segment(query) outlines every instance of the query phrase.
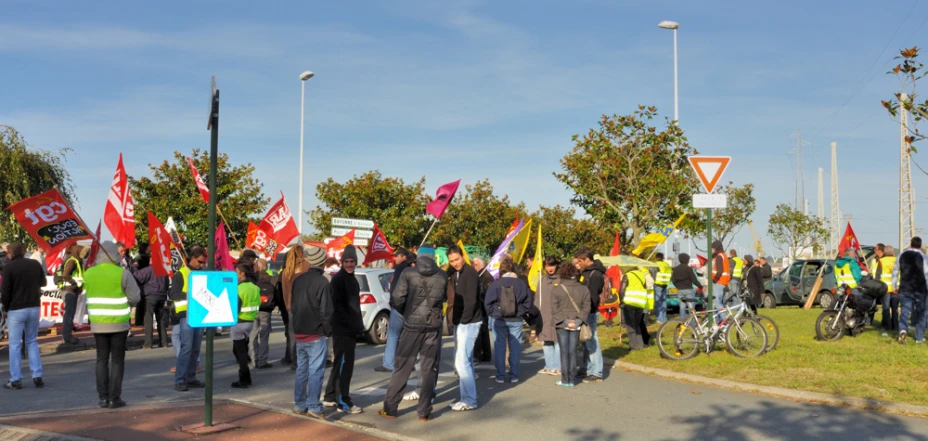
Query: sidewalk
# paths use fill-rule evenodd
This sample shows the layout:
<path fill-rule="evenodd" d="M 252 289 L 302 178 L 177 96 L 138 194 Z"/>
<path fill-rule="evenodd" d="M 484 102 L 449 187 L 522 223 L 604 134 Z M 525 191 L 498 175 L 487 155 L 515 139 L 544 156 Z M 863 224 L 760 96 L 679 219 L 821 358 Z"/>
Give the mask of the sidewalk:
<path fill-rule="evenodd" d="M 52 328 L 41 330 L 37 339 L 41 354 L 46 355 L 60 353 L 65 353 L 95 349 L 95 341 L 89 325 L 85 325 L 85 330 L 81 331 L 75 330 L 72 335 L 81 341 L 81 345 L 64 345 L 62 337 L 60 334 L 60 329 L 56 332 L 52 332 Z M 140 349 L 144 341 L 144 327 L 140 326 L 132 326 L 131 329 L 133 336 L 127 339 L 127 343 L 128 349 Z M 0 356 L 7 357 L 9 348 L 9 341 L 5 338 L 0 344 Z M 157 330 L 154 334 L 154 339 L 157 340 Z"/>
<path fill-rule="evenodd" d="M 142 406 L 130 406 L 119 410 L 97 409 L 67 412 L 23 414 L 0 418 L 0 435 L 12 437 L 6 439 L 42 439 L 55 440 L 84 439 L 104 441 L 175 441 L 196 439 L 202 436 L 180 431 L 180 427 L 203 423 L 204 410 L 202 401 Z M 375 441 L 383 439 L 365 433 L 291 414 L 286 414 L 222 400 L 215 400 L 213 418 L 214 425 L 225 423 L 233 425 L 235 429 L 207 436 L 212 441 L 241 441 L 246 440 L 301 441 L 309 438 L 328 441 Z"/>

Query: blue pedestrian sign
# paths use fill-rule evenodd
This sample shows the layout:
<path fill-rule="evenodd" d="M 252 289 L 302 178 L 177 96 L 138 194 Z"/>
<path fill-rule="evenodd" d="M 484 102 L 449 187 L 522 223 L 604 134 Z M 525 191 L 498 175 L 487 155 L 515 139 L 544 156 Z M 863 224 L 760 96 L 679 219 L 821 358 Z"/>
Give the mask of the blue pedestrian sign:
<path fill-rule="evenodd" d="M 194 271 L 189 274 L 188 287 L 188 323 L 190 327 L 199 328 L 234 326 L 237 322 L 238 292 L 238 277 L 234 271 Z"/>

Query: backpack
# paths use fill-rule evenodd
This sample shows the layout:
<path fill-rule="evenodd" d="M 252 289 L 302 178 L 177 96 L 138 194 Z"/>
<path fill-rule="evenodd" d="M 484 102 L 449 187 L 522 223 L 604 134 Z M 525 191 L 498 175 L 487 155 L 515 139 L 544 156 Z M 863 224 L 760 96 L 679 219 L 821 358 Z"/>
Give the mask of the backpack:
<path fill-rule="evenodd" d="M 601 307 L 611 308 L 618 307 L 619 303 L 619 296 L 612 288 L 612 282 L 611 278 L 603 274 L 603 281 L 604 279 L 603 287 L 599 295 Z"/>
<path fill-rule="evenodd" d="M 500 294 L 499 306 L 502 317 L 517 317 L 517 303 L 513 285 L 503 285 L 501 295 Z"/>

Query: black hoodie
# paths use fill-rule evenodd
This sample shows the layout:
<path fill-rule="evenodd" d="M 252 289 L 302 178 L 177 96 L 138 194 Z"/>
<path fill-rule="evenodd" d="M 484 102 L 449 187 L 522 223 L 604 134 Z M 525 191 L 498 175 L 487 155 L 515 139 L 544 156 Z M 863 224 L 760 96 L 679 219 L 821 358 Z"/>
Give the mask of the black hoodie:
<path fill-rule="evenodd" d="M 442 307 L 446 298 L 446 291 L 447 275 L 437 265 L 430 255 L 417 256 L 416 266 L 408 268 L 402 272 L 391 295 L 391 307 L 401 313 L 404 318 L 404 329 L 420 332 L 440 330 L 442 325 Z"/>
<path fill-rule="evenodd" d="M 600 302 L 600 295 L 605 283 L 604 277 L 606 269 L 600 260 L 595 260 L 592 264 L 583 270 L 579 281 L 589 289 L 591 298 L 591 307 L 590 314 L 597 313 Z"/>
<path fill-rule="evenodd" d="M 337 274 L 332 277 L 331 284 L 333 305 L 332 330 L 333 335 L 346 336 L 356 336 L 365 332 L 360 305 L 360 287 L 356 277 L 353 273 L 348 273 L 343 267 Z"/>
<path fill-rule="evenodd" d="M 671 281 L 678 290 L 693 289 L 694 285 L 702 289 L 702 285 L 698 279 L 693 269 L 689 267 L 690 256 L 686 253 L 682 253 L 678 256 L 680 264 L 673 268 L 671 276 Z"/>

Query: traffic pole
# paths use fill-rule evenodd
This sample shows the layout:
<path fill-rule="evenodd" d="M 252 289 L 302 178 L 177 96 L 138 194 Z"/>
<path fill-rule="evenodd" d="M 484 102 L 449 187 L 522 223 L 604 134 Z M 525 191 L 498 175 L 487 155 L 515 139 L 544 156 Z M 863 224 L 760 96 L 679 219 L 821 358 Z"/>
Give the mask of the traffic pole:
<path fill-rule="evenodd" d="M 217 209 L 217 194 L 218 142 L 219 110 L 219 90 L 215 88 L 215 80 L 213 77 L 213 88 L 210 123 L 211 138 L 210 151 L 209 187 L 210 194 L 208 216 L 208 249 L 207 270 L 215 270 L 215 258 L 216 246 L 215 242 Z M 206 377 L 204 426 L 208 427 L 212 426 L 213 406 L 213 361 L 214 339 L 214 328 L 210 327 L 206 331 Z"/>
<path fill-rule="evenodd" d="M 707 278 L 707 302 L 708 300 L 707 310 L 713 309 L 713 292 L 712 269 L 713 261 L 714 259 L 712 255 L 712 212 L 710 208 L 706 208 L 707 226 L 707 239 L 708 249 L 707 272 L 706 270 Z M 716 314 L 711 314 L 713 323 L 714 323 Z"/>

